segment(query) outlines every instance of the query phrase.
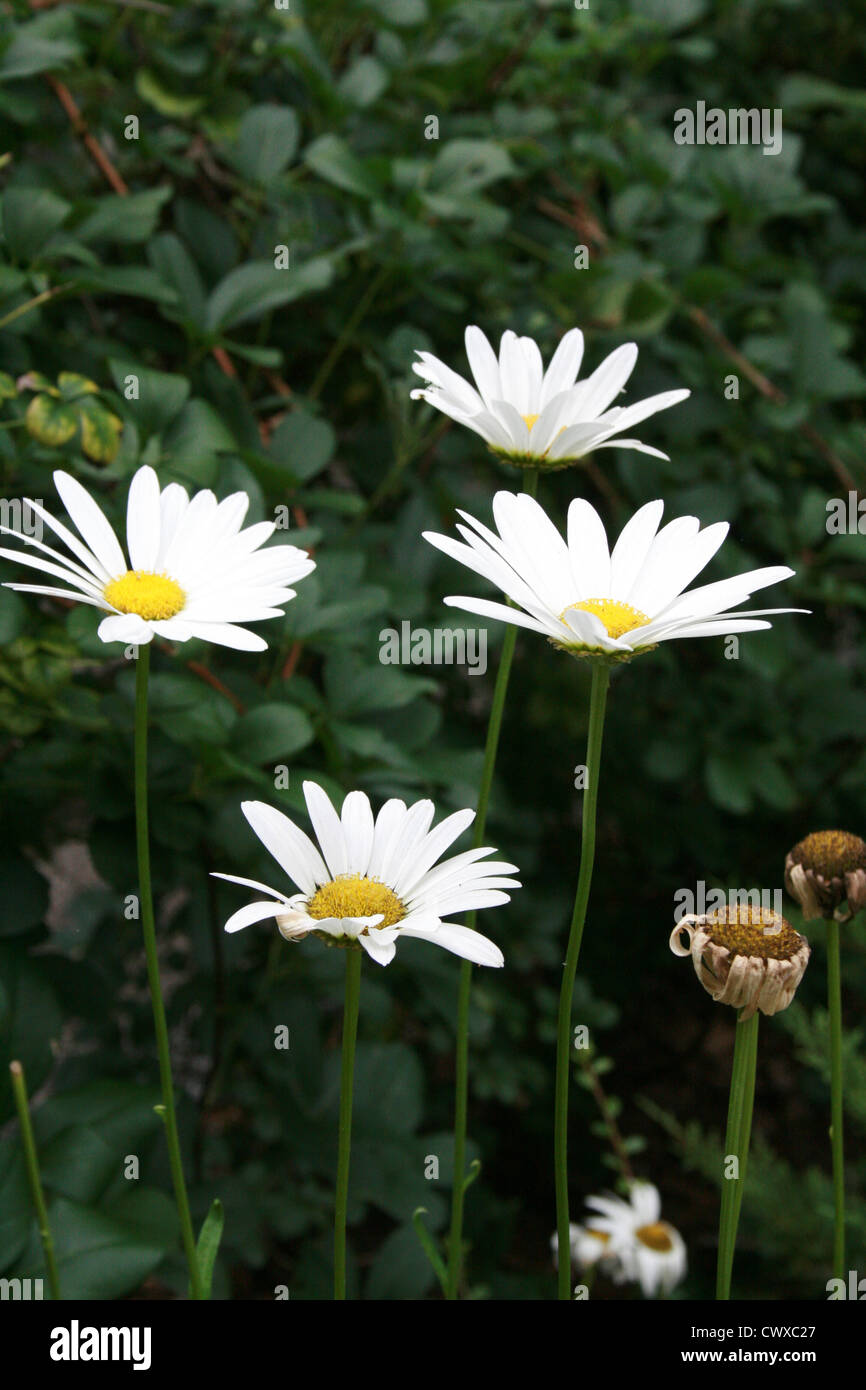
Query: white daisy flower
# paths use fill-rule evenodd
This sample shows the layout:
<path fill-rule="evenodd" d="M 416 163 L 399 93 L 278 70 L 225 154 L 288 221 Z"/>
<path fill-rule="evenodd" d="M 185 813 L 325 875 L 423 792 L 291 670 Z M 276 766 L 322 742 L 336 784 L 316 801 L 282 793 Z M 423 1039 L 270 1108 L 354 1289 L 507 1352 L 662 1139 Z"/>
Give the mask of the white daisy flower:
<path fill-rule="evenodd" d="M 53 473 L 56 488 L 78 532 L 78 537 L 36 501 L 27 499 L 27 505 L 63 543 L 70 555 L 61 552 L 28 535 L 0 525 L 0 530 L 40 553 L 32 554 L 0 548 L 0 556 L 47 573 L 70 587 L 8 583 L 7 588 L 82 602 L 107 612 L 97 631 L 103 641 L 142 645 L 157 636 L 180 643 L 195 638 L 246 651 L 266 650 L 267 642 L 241 625 L 284 615 L 282 606 L 296 596 L 291 586 L 315 570 L 315 563 L 304 550 L 288 544 L 259 549 L 275 531 L 274 522 L 263 522 L 241 529 L 250 502 L 246 492 L 236 492 L 219 503 L 211 490 L 201 490 L 190 499 L 185 488 L 174 482 L 161 491 L 155 470 L 145 465 L 133 476 L 128 494 L 126 536 L 128 559 L 102 509 L 79 482 L 63 471 Z"/>
<path fill-rule="evenodd" d="M 720 547 L 729 529 L 727 522 L 701 528 L 696 517 L 675 518 L 659 531 L 664 502 L 655 500 L 640 508 L 625 526 L 611 554 L 601 517 L 587 501 L 577 498 L 569 505 L 566 541 L 534 498 L 499 491 L 492 504 L 498 535 L 465 512 L 459 513 L 469 525 L 456 527 L 466 543 L 435 533 L 424 533 L 427 541 L 501 588 L 517 607 L 465 595 L 445 597 L 445 604 L 535 630 L 569 654 L 625 660 L 666 640 L 747 632 L 770 627 L 766 615 L 807 611 L 786 608 L 739 611 L 737 607 L 757 590 L 794 575 L 786 565 L 754 570 L 684 592 Z"/>
<path fill-rule="evenodd" d="M 284 814 L 263 802 L 243 802 L 241 810 L 261 842 L 301 892 L 291 896 L 254 880 L 218 872 L 214 876 L 269 894 L 268 901 L 257 901 L 237 911 L 224 926 L 228 933 L 272 917 L 284 939 L 295 942 L 313 933 L 342 945 L 355 942 L 382 966 L 394 959 L 397 937 L 416 937 L 433 942 L 478 965 L 503 966 L 500 948 L 477 931 L 442 919 L 450 915 L 507 903 L 511 897 L 505 890 L 521 886 L 511 875 L 517 866 L 487 859 L 494 849 L 474 848 L 440 862 L 441 854 L 473 823 L 475 811 L 456 811 L 431 830 L 435 807 L 426 799 L 409 806 L 397 798 L 385 802 L 374 821 L 368 796 L 358 790 L 347 794 L 339 814 L 320 785 L 309 781 L 302 786 L 318 846 Z"/>
<path fill-rule="evenodd" d="M 618 1261 L 623 1279 L 640 1284 L 645 1297 L 653 1297 L 660 1292 L 667 1294 L 686 1276 L 687 1261 L 685 1244 L 677 1229 L 660 1219 L 661 1205 L 658 1190 L 649 1182 L 634 1182 L 627 1201 L 614 1196 L 590 1196 L 585 1203 L 593 1212 L 591 1219 L 593 1229 L 608 1236 L 606 1251 Z"/>
<path fill-rule="evenodd" d="M 691 393 L 686 388 L 661 393 L 626 407 L 612 406 L 634 369 L 639 351 L 635 343 L 624 344 L 611 353 L 587 379 L 577 382 L 584 351 L 583 333 L 574 327 L 561 340 L 545 372 L 537 342 L 508 330 L 502 335 L 498 360 L 483 330 L 474 325 L 466 328 L 465 347 L 475 386 L 431 354 L 420 350 L 412 369 L 428 384 L 411 392 L 412 399 L 423 399 L 451 418 L 477 432 L 494 452 L 514 464 L 551 470 L 569 466 L 596 449 L 608 447 L 629 448 L 664 459 L 669 456 L 635 439 L 619 437 L 625 430 L 686 399 Z"/>
<path fill-rule="evenodd" d="M 571 1222 L 569 1228 L 570 1255 L 572 1264 L 582 1271 L 598 1265 L 600 1270 L 606 1273 L 618 1283 L 621 1279 L 618 1257 L 611 1248 L 609 1234 L 605 1231 Z M 555 1231 L 551 1237 L 551 1248 L 554 1264 L 558 1265 L 558 1237 Z"/>

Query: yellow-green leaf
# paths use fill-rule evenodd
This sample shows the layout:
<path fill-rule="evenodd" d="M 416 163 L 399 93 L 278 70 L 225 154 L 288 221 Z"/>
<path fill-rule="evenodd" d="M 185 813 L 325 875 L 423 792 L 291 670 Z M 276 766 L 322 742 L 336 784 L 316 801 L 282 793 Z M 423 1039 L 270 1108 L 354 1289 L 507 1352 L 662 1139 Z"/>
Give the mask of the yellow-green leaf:
<path fill-rule="evenodd" d="M 81 426 L 82 443 L 83 453 L 96 462 L 110 463 L 116 455 L 119 445 L 120 435 L 123 425 L 121 420 L 99 402 L 88 399 L 79 405 L 78 410 Z"/>
<path fill-rule="evenodd" d="M 78 425 L 77 415 L 73 407 L 46 394 L 40 394 L 31 400 L 25 415 L 26 427 L 31 436 L 41 443 L 51 446 L 59 446 L 69 441 L 76 433 Z"/>

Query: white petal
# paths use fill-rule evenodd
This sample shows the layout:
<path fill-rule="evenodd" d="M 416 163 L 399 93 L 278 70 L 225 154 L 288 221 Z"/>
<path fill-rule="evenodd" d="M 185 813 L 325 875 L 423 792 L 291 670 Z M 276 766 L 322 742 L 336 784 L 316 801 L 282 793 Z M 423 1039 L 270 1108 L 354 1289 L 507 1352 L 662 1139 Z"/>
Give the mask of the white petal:
<path fill-rule="evenodd" d="M 584 352 L 584 339 L 580 328 L 573 328 L 564 335 L 554 353 L 544 377 L 540 402 L 542 409 L 551 402 L 556 395 L 571 388 L 577 379 Z"/>
<path fill-rule="evenodd" d="M 268 643 L 256 634 L 241 627 L 226 623 L 208 622 L 197 622 L 190 624 L 192 635 L 202 640 L 241 651 L 267 651 Z"/>
<path fill-rule="evenodd" d="M 638 440 L 615 437 L 598 443 L 594 446 L 595 450 L 606 448 L 618 448 L 629 449 L 649 455 L 666 461 L 670 461 L 670 456 L 660 449 L 646 445 Z"/>
<path fill-rule="evenodd" d="M 283 911 L 285 904 L 270 902 L 256 902 L 241 908 L 230 917 L 225 924 L 224 931 L 231 933 L 240 930 L 253 923 L 269 918 L 274 918 Z"/>
<path fill-rule="evenodd" d="M 465 329 L 465 348 L 470 367 L 480 394 L 487 408 L 491 409 L 492 401 L 501 397 L 502 392 L 497 358 L 486 336 L 479 327 L 472 325 Z"/>
<path fill-rule="evenodd" d="M 374 821 L 369 799 L 362 791 L 353 791 L 346 796 L 342 807 L 341 822 L 352 872 L 362 876 L 367 875 L 374 841 Z"/>
<path fill-rule="evenodd" d="M 394 890 L 401 898 L 411 893 L 421 879 L 446 850 L 471 825 L 475 818 L 475 810 L 465 809 L 454 813 L 446 818 L 426 836 L 412 857 L 411 862 L 401 867 L 393 883 Z"/>
<path fill-rule="evenodd" d="M 548 627 L 518 608 L 478 598 L 468 596 L 456 595 L 443 598 L 444 604 L 486 617 L 491 617 L 518 626 L 531 629 L 544 635 L 560 635 L 558 626 L 554 622 Z"/>
<path fill-rule="evenodd" d="M 103 601 L 85 594 L 80 591 L 55 587 L 7 582 L 1 586 L 20 592 L 24 592 L 65 599 L 76 602 L 81 602 L 107 611 L 108 607 Z"/>
<path fill-rule="evenodd" d="M 503 397 L 520 415 L 531 413 L 532 407 L 530 401 L 530 382 L 520 341 L 512 330 L 507 330 L 503 333 L 500 343 L 499 368 Z"/>
<path fill-rule="evenodd" d="M 86 490 L 71 475 L 59 470 L 54 473 L 55 486 L 70 516 L 85 542 L 109 575 L 117 577 L 125 573 L 127 568 L 126 560 L 113 529 L 99 506 Z"/>
<path fill-rule="evenodd" d="M 353 867 L 340 818 L 327 795 L 319 785 L 311 781 L 304 781 L 303 789 L 308 811 L 318 842 L 332 879 L 353 871 Z"/>
<path fill-rule="evenodd" d="M 108 572 L 93 553 L 66 527 L 49 513 L 40 503 L 33 499 L 25 499 L 26 503 L 67 546 L 93 576 L 96 583 L 103 586 L 112 578 L 125 571 Z"/>
<path fill-rule="evenodd" d="M 654 582 L 648 579 L 648 573 L 639 573 L 629 594 L 629 601 L 648 615 L 662 615 L 671 603 L 706 566 L 722 545 L 729 531 L 729 523 L 723 522 L 708 526 L 694 536 L 684 540 L 675 552 L 668 552 L 670 561 L 664 560 L 657 570 Z"/>
<path fill-rule="evenodd" d="M 84 579 L 64 565 L 56 564 L 39 556 L 0 547 L 0 557 L 19 563 L 28 568 L 34 569 L 61 579 L 78 590 L 88 593 L 92 598 L 102 598 L 102 591 L 93 581 Z"/>
<path fill-rule="evenodd" d="M 646 504 L 637 511 L 622 530 L 611 555 L 610 568 L 610 597 L 621 600 L 626 600 L 650 550 L 661 520 L 664 504 L 660 499 Z"/>
<path fill-rule="evenodd" d="M 281 812 L 265 803 L 250 801 L 242 803 L 241 810 L 257 837 L 293 882 L 308 896 L 313 895 L 319 885 L 328 882 L 331 877 L 316 847 L 306 834 Z"/>
<path fill-rule="evenodd" d="M 610 559 L 605 529 L 600 517 L 591 504 L 581 498 L 576 498 L 570 504 L 568 514 L 568 544 L 577 601 L 608 596 L 610 592 Z"/>
<path fill-rule="evenodd" d="M 630 427 L 657 413 L 683 401 L 691 395 L 689 389 L 678 389 L 655 395 L 622 409 L 616 418 L 615 425 L 616 432 Z M 606 423 L 604 415 L 598 418 L 597 424 L 602 425 Z"/>
<path fill-rule="evenodd" d="M 98 628 L 98 636 L 104 642 L 108 643 L 117 641 L 134 645 L 143 645 L 151 641 L 153 634 L 151 626 L 137 614 L 116 614 L 103 619 Z"/>
<path fill-rule="evenodd" d="M 76 563 L 67 556 L 33 537 L 16 531 L 12 528 L 0 524 L 0 534 L 13 536 L 24 543 L 27 548 L 35 548 L 48 557 L 52 561 L 63 566 L 65 570 L 75 574 L 77 578 L 83 581 L 85 588 L 90 587 L 97 589 L 101 592 L 104 586 L 94 574 L 92 570 Z M 17 557 L 20 552 L 7 552 Z"/>
<path fill-rule="evenodd" d="M 127 543 L 131 569 L 156 572 L 160 548 L 161 519 L 160 514 L 160 490 L 156 472 L 150 467 L 146 466 L 138 469 L 130 485 L 127 504 Z"/>
<path fill-rule="evenodd" d="M 603 413 L 620 392 L 631 375 L 638 357 L 638 349 L 635 343 L 628 343 L 620 346 L 609 355 L 582 385 L 583 389 L 582 406 L 582 418 L 589 420 L 594 419 Z"/>
<path fill-rule="evenodd" d="M 389 964 L 394 957 L 396 950 L 396 929 L 387 930 L 373 929 L 358 937 L 359 943 L 373 961 L 383 966 Z"/>
<path fill-rule="evenodd" d="M 468 928 L 452 923 L 441 922 L 437 925 L 417 926 L 406 926 L 401 931 L 401 936 L 410 936 L 429 941 L 463 958 L 477 964 L 494 967 L 504 966 L 504 958 L 498 946 L 483 935 Z"/>
<path fill-rule="evenodd" d="M 216 871 L 211 871 L 210 876 L 266 893 L 285 904 L 287 901 L 284 894 L 261 882 L 243 877 Z"/>
<path fill-rule="evenodd" d="M 375 821 L 374 840 L 368 870 L 369 875 L 382 881 L 387 881 L 387 875 L 394 851 L 400 837 L 407 812 L 406 804 L 400 799 L 389 799 L 381 808 Z"/>

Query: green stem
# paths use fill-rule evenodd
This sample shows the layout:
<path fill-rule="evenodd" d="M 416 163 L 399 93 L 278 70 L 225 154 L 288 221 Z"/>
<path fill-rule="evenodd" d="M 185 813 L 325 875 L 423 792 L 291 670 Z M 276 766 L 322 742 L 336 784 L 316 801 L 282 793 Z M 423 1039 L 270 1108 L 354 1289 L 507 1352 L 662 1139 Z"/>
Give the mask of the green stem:
<path fill-rule="evenodd" d="M 191 1298 L 201 1300 L 203 1295 L 196 1253 L 196 1244 L 183 1171 L 173 1089 L 168 1031 L 161 989 L 151 882 L 148 819 L 147 763 L 149 644 L 139 646 L 136 662 L 135 746 L 134 754 L 136 833 L 142 929 L 159 1062 L 162 1102 L 159 1111 L 165 1127 L 171 1172 L 184 1249 L 189 1270 Z"/>
<path fill-rule="evenodd" d="M 354 309 L 346 320 L 338 337 L 316 375 L 307 393 L 307 400 L 315 400 L 320 394 L 341 356 L 348 346 L 352 336 L 370 307 L 389 273 L 389 268 L 386 266 L 381 268 L 369 283 Z"/>
<path fill-rule="evenodd" d="M 465 1172 L 468 1096 L 469 1019 L 472 976 L 472 963 L 465 960 L 461 962 L 458 990 L 455 1067 L 454 1159 L 451 1220 L 448 1247 L 448 1275 L 445 1298 L 453 1301 L 457 1298 L 462 1273 L 464 1200 L 467 1187 Z M 517 627 L 510 623 L 506 628 L 489 717 L 483 764 L 473 832 L 473 848 L 480 848 L 484 843 L 489 800 L 495 768 L 506 697 L 517 636 Z M 524 491 L 533 498 L 537 495 L 538 469 L 526 470 Z M 477 914 L 473 911 L 466 915 L 465 925 L 474 930 Z"/>
<path fill-rule="evenodd" d="M 828 981 L 828 1005 L 830 1044 L 831 1090 L 831 1136 L 834 1201 L 834 1224 L 833 1267 L 834 1277 L 845 1278 L 845 1191 L 844 1168 L 843 1097 L 840 939 L 839 923 L 831 918 L 827 923 Z"/>
<path fill-rule="evenodd" d="M 362 954 L 360 947 L 350 946 L 346 951 L 346 966 L 338 1143 L 338 1156 L 335 1203 L 334 1260 L 334 1299 L 341 1301 L 346 1299 L 346 1220 L 351 1142 L 354 1066 L 360 993 Z"/>
<path fill-rule="evenodd" d="M 718 1251 L 716 1299 L 723 1301 L 729 1300 L 738 1224 L 747 1166 L 754 1098 L 759 1019 L 757 1010 L 751 1018 L 736 1025 L 725 1145 L 724 1164 L 733 1156 L 737 1161 L 737 1177 L 727 1178 L 723 1170 Z"/>
<path fill-rule="evenodd" d="M 609 662 L 595 659 L 592 664 L 592 678 L 587 746 L 587 782 L 583 800 L 581 855 L 578 882 L 561 985 L 558 1020 L 555 1095 L 555 1129 L 554 1146 L 558 1252 L 558 1296 L 560 1300 L 570 1300 L 571 1284 L 567 1155 L 568 1123 L 568 1098 L 571 1064 L 571 1022 L 574 986 L 591 885 L 595 853 L 597 799 L 605 709 L 610 677 Z"/>
<path fill-rule="evenodd" d="M 22 1135 L 22 1141 L 29 1184 L 38 1224 L 39 1231 L 52 1298 L 57 1301 L 61 1300 L 60 1286 L 53 1241 L 41 1180 L 34 1134 L 30 1117 L 25 1075 L 21 1061 L 10 1062 L 11 1082 Z"/>

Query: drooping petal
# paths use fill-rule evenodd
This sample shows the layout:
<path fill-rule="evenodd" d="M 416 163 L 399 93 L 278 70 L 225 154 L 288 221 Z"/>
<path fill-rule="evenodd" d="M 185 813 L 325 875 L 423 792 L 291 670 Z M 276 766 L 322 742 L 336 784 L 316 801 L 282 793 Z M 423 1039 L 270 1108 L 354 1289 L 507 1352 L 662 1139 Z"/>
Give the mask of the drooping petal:
<path fill-rule="evenodd" d="M 110 577 L 118 577 L 126 572 L 127 564 L 116 535 L 100 507 L 76 479 L 60 470 L 54 472 L 55 485 L 69 515 L 85 542 Z"/>

